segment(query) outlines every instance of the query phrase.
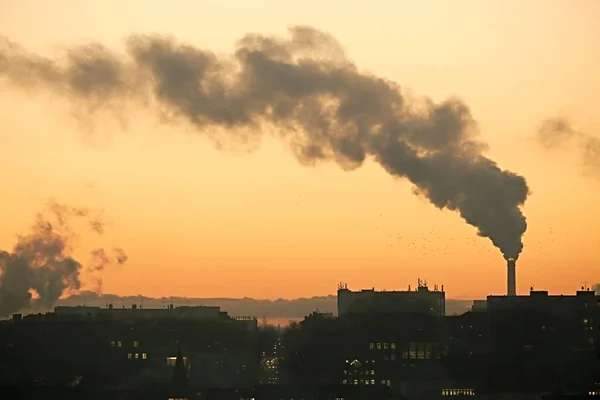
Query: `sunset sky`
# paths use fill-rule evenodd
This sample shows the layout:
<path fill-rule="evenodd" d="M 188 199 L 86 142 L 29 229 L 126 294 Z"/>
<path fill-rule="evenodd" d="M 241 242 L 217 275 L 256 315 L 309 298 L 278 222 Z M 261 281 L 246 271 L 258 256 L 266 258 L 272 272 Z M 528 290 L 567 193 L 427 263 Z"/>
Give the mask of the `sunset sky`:
<path fill-rule="evenodd" d="M 130 258 L 127 265 L 105 270 L 103 292 L 125 295 L 216 297 L 292 298 L 332 294 L 340 280 L 352 288 L 405 289 L 419 278 L 445 286 L 449 298 L 474 298 L 506 292 L 506 265 L 501 253 L 454 212 L 439 210 L 412 193 L 410 183 L 389 176 L 381 167 L 369 161 L 360 169 L 346 173 L 334 164 L 303 168 L 281 142 L 266 138 L 259 149 L 250 153 L 217 150 L 199 133 L 183 127 L 162 125 L 149 113 L 135 112 L 125 126 L 108 117 L 94 122 L 93 130 L 74 117 L 72 105 L 51 95 L 29 94 L 5 84 L 0 77 L 0 170 L 3 176 L 0 213 L 0 249 L 9 250 L 50 196 L 66 204 L 104 209 L 111 228 L 99 239 L 85 232 L 75 252 L 85 262 L 88 249 L 98 243 L 125 248 Z M 569 117 L 580 131 L 600 136 L 600 23 L 600 0 L 381 1 L 181 0 L 0 0 L 0 34 L 33 52 L 53 57 L 69 46 L 96 41 L 120 51 L 127 35 L 160 33 L 217 53 L 232 53 L 236 41 L 248 33 L 285 35 L 288 25 L 309 25 L 334 35 L 361 71 L 384 77 L 438 102 L 455 95 L 468 104 L 490 149 L 487 154 L 502 166 L 525 176 L 532 192 L 523 210 L 530 225 L 524 237 L 525 248 L 517 264 L 517 290 L 524 294 L 531 286 L 557 293 L 572 293 L 585 283 L 600 282 L 600 176 L 585 172 L 574 149 L 548 153 L 535 142 L 535 133 L 543 120 L 558 116 Z"/>

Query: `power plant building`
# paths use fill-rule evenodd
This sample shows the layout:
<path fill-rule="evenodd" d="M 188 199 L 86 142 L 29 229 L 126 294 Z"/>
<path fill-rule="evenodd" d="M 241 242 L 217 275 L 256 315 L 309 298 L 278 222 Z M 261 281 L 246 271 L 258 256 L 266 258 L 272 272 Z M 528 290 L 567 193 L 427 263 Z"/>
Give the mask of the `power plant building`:
<path fill-rule="evenodd" d="M 431 291 L 425 282 L 419 280 L 417 288 L 413 291 L 410 287 L 405 291 L 376 291 L 374 288 L 357 291 L 352 291 L 344 284 L 338 285 L 337 300 L 338 316 L 343 317 L 350 314 L 382 314 L 405 313 L 417 313 L 434 316 L 445 316 L 445 294 L 443 286 L 440 289 L 436 284 Z"/>

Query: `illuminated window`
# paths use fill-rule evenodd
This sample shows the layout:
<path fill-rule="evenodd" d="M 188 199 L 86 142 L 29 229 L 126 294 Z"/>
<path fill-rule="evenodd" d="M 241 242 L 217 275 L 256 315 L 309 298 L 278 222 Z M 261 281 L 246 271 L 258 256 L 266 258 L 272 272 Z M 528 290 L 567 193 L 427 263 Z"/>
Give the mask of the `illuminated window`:
<path fill-rule="evenodd" d="M 475 396 L 475 390 L 473 389 L 442 389 L 441 393 L 443 397 L 444 396 Z"/>
<path fill-rule="evenodd" d="M 391 349 L 396 349 L 396 344 L 395 343 L 391 343 Z"/>
<path fill-rule="evenodd" d="M 373 380 L 370 381 L 372 386 L 373 385 L 375 384 L 375 380 L 371 379 Z"/>
<path fill-rule="evenodd" d="M 369 345 L 369 349 L 372 349 L 370 350 L 374 349 L 375 345 L 374 347 L 374 343 L 370 343 Z"/>
<path fill-rule="evenodd" d="M 132 359 L 133 356 L 132 353 L 128 353 L 127 357 L 128 359 Z"/>
<path fill-rule="evenodd" d="M 381 348 L 381 343 L 377 343 L 377 349 L 380 350 Z"/>
<path fill-rule="evenodd" d="M 135 348 L 139 347 L 139 341 L 134 341 L 133 343 L 133 347 L 135 347 Z"/>
<path fill-rule="evenodd" d="M 345 378 L 343 381 L 343 384 L 347 384 L 347 380 Z"/>
<path fill-rule="evenodd" d="M 389 380 L 387 380 L 386 383 L 387 386 L 391 386 L 391 381 Z"/>
<path fill-rule="evenodd" d="M 110 343 L 111 347 L 115 347 L 115 341 L 111 341 Z"/>
<path fill-rule="evenodd" d="M 139 353 L 135 353 L 135 359 L 139 359 Z"/>
<path fill-rule="evenodd" d="M 383 349 L 384 347 L 384 349 L 388 349 L 388 343 L 384 343 Z"/>
<path fill-rule="evenodd" d="M 358 381 L 356 378 L 353 383 L 355 384 L 353 385 L 358 385 Z"/>
<path fill-rule="evenodd" d="M 120 341 L 117 342 L 117 347 L 122 347 L 122 342 Z"/>
<path fill-rule="evenodd" d="M 147 358 L 147 354 L 146 353 L 142 353 L 142 359 L 146 360 Z"/>
<path fill-rule="evenodd" d="M 372 370 L 370 371 L 371 375 L 374 375 L 376 373 L 374 372 L 376 371 Z"/>

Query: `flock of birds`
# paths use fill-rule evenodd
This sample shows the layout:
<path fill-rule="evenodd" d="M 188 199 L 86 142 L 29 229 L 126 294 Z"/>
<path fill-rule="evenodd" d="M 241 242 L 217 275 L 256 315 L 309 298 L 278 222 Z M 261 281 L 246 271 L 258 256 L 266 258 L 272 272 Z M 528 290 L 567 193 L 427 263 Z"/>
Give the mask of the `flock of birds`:
<path fill-rule="evenodd" d="M 477 236 L 474 229 L 472 235 L 461 237 L 450 237 L 441 234 L 432 229 L 427 232 L 421 232 L 419 236 L 412 234 L 400 233 L 388 228 L 375 227 L 373 231 L 369 233 L 368 238 L 378 242 L 383 246 L 389 249 L 395 249 L 400 247 L 412 253 L 417 253 L 424 257 L 429 257 L 436 256 L 441 257 L 453 255 L 465 251 L 465 246 L 471 247 L 471 253 L 474 254 L 498 253 L 498 249 L 494 248 L 489 239 Z M 524 250 L 528 253 L 535 253 L 542 252 L 545 246 L 552 245 L 559 242 L 569 236 L 573 232 L 570 230 L 558 233 L 554 228 L 549 228 L 547 232 L 549 239 L 546 240 L 524 241 Z M 301 197 L 298 193 L 295 203 L 299 206 Z M 358 228 L 352 223 L 349 228 Z M 384 214 L 379 214 L 379 218 L 385 218 Z"/>

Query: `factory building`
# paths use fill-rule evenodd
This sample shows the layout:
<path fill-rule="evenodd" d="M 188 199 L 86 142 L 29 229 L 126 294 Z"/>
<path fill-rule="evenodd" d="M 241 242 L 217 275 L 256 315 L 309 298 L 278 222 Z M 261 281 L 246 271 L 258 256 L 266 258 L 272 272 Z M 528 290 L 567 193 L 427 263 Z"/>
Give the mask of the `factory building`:
<path fill-rule="evenodd" d="M 410 285 L 407 291 L 376 291 L 375 288 L 356 291 L 351 291 L 346 284 L 339 284 L 337 294 L 337 300 L 338 316 L 343 317 L 350 314 L 384 314 L 407 313 L 419 313 L 434 316 L 445 316 L 445 294 L 443 284 L 440 289 L 436 284 L 431 291 L 425 281 L 418 280 L 417 288 L 411 290 Z"/>
<path fill-rule="evenodd" d="M 592 384 L 597 378 L 597 357 L 599 348 L 600 297 L 590 290 L 584 287 L 573 295 L 551 295 L 546 291 L 535 290 L 531 289 L 529 295 L 489 296 L 487 300 L 487 317 L 490 336 L 490 349 L 495 354 L 501 354 L 495 374 L 502 375 L 510 382 L 538 382 L 541 388 L 553 385 L 581 387 Z"/>

